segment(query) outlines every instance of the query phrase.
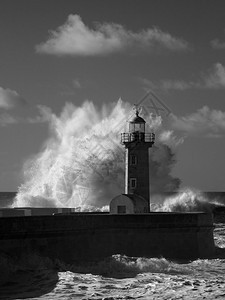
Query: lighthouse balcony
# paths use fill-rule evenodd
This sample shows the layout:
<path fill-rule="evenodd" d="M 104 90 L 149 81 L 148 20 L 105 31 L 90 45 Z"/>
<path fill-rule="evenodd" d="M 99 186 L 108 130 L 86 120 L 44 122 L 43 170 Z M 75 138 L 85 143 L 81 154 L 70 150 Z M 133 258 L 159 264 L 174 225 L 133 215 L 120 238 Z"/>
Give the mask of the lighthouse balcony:
<path fill-rule="evenodd" d="M 133 132 L 131 133 L 121 133 L 121 143 L 123 144 L 131 142 L 149 142 L 153 144 L 155 140 L 155 134 L 153 133 L 134 132 Z"/>

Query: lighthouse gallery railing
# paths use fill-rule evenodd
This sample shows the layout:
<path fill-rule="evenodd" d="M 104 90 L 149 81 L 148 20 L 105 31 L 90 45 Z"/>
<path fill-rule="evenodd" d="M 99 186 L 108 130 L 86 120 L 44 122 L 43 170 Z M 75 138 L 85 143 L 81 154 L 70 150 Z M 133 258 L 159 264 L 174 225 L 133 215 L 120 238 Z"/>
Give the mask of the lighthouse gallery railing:
<path fill-rule="evenodd" d="M 133 133 L 121 133 L 121 143 L 126 143 L 136 141 L 149 142 L 154 143 L 155 139 L 155 134 L 153 133 L 149 133 L 135 132 Z"/>

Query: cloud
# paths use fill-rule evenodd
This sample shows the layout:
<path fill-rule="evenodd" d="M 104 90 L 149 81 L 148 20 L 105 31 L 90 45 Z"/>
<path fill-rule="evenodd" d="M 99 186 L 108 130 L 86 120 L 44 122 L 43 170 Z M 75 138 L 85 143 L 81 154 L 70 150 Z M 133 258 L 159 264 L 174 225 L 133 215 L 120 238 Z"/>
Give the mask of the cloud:
<path fill-rule="evenodd" d="M 5 126 L 17 124 L 37 124 L 49 122 L 49 123 L 53 120 L 51 120 L 54 115 L 51 111 L 51 109 L 47 107 L 42 105 L 37 105 L 39 106 L 31 107 L 25 107 L 28 109 L 21 111 L 17 111 L 13 113 L 8 114 L 10 113 L 4 112 L 0 113 L 0 126 Z"/>
<path fill-rule="evenodd" d="M 80 89 L 82 87 L 80 81 L 78 79 L 74 79 L 72 82 L 73 87 L 77 89 Z"/>
<path fill-rule="evenodd" d="M 18 123 L 18 122 L 17 118 L 7 113 L 4 113 L 0 114 L 0 126 L 6 127 L 5 126 Z"/>
<path fill-rule="evenodd" d="M 36 107 L 38 110 L 38 114 L 37 114 L 33 117 L 29 117 L 24 120 L 26 122 L 31 124 L 40 123 L 51 122 L 52 116 L 54 115 L 49 107 L 43 105 L 39 105 Z"/>
<path fill-rule="evenodd" d="M 171 121 L 170 127 L 174 130 L 180 131 L 189 136 L 213 137 L 216 138 L 225 136 L 225 112 L 218 110 L 211 110 L 208 106 L 204 106 L 196 112 L 186 116 L 178 117 L 172 114 L 170 117 L 170 123 Z"/>
<path fill-rule="evenodd" d="M 77 95 L 77 91 L 83 88 L 84 86 L 78 78 L 75 78 L 71 80 L 71 82 L 64 84 L 62 84 L 60 85 L 61 89 L 61 95 L 65 96 L 68 97 L 66 96 L 72 97 Z"/>
<path fill-rule="evenodd" d="M 183 91 L 192 88 L 197 88 L 196 83 L 192 82 L 188 82 L 183 80 L 175 79 L 176 80 L 168 79 L 164 79 L 157 81 L 159 82 L 152 81 L 146 78 L 140 78 L 140 80 L 142 83 L 147 89 L 160 90 L 166 91 L 170 90 L 174 90 Z"/>
<path fill-rule="evenodd" d="M 195 85 L 194 83 L 190 82 L 186 82 L 183 80 L 172 80 L 166 79 L 168 80 L 164 80 L 160 81 L 160 85 L 163 90 L 179 90 L 181 91 L 189 89 Z"/>
<path fill-rule="evenodd" d="M 213 65 L 213 66 L 208 72 L 204 73 L 195 81 L 187 81 L 179 79 L 172 80 L 170 79 L 164 79 L 157 81 L 159 82 L 154 82 L 145 78 L 141 79 L 142 83 L 147 87 L 153 89 L 158 89 L 167 91 L 168 90 L 177 90 L 182 91 L 190 89 L 221 89 L 225 88 L 225 68 L 221 63 L 217 63 Z"/>
<path fill-rule="evenodd" d="M 3 89 L 5 88 L 0 87 L 0 108 L 5 109 L 11 109 L 17 107 L 23 106 L 26 105 L 26 102 L 16 91 L 8 89 Z"/>
<path fill-rule="evenodd" d="M 39 53 L 51 54 L 60 56 L 65 55 L 70 55 L 89 56 L 111 54 L 111 53 L 124 51 L 129 48 L 133 50 L 136 48 L 147 50 L 155 50 L 159 47 L 172 51 L 184 51 L 190 49 L 188 43 L 182 39 L 174 37 L 168 33 L 164 32 L 157 28 L 150 28 L 137 32 L 133 32 L 126 29 L 120 24 L 108 23 L 104 23 L 102 24 L 96 23 L 94 30 L 85 25 L 79 15 L 69 15 L 66 23 L 59 27 L 54 31 L 50 31 L 50 36 L 47 41 L 36 46 L 36 51 Z"/>
<path fill-rule="evenodd" d="M 20 122 L 24 122 L 24 119 L 18 116 L 5 112 L 5 110 L 12 110 L 17 108 L 26 107 L 27 103 L 26 102 L 16 91 L 9 89 L 5 89 L 1 87 L 0 88 L 0 111 L 1 109 L 0 118 L 0 126 L 6 126 L 19 123 Z"/>
<path fill-rule="evenodd" d="M 225 88 L 225 67 L 220 63 L 215 63 L 211 71 L 208 75 L 203 78 L 203 82 L 206 88 Z"/>
<path fill-rule="evenodd" d="M 213 49 L 220 50 L 225 49 L 225 42 L 222 42 L 217 39 L 215 39 L 211 41 L 211 45 Z"/>

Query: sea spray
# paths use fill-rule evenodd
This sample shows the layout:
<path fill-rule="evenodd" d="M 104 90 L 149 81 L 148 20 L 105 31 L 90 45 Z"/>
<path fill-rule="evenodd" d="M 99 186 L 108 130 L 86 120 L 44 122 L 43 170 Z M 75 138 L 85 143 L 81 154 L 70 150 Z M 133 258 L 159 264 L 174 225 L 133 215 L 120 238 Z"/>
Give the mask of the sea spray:
<path fill-rule="evenodd" d="M 209 199 L 206 194 L 200 191 L 189 188 L 186 188 L 185 190 L 178 192 L 173 195 L 169 196 L 164 195 L 164 199 L 163 204 L 161 199 L 161 204 L 154 203 L 151 207 L 153 212 L 154 211 L 175 212 L 197 212 L 201 211 L 206 212 L 212 212 L 216 207 L 220 207 L 225 205 L 224 204 L 220 202 L 215 198 L 213 199 Z M 160 195 L 162 200 L 163 196 L 163 195 Z M 157 197 L 156 195 L 156 199 L 158 199 Z"/>
<path fill-rule="evenodd" d="M 53 260 L 47 257 L 42 257 L 34 253 L 27 253 L 19 257 L 13 257 L 7 256 L 0 252 L 0 265 L 1 269 L 0 286 L 18 277 L 22 272 L 31 273 L 35 276 L 42 271 L 43 272 L 48 270 L 54 272 L 71 271 L 75 273 L 90 274 L 101 275 L 107 277 L 120 278 L 133 277 L 141 273 L 146 273 L 150 272 L 153 273 L 176 274 L 187 274 L 191 272 L 191 270 L 182 266 L 178 263 L 173 262 L 163 258 L 129 257 L 125 255 L 116 254 L 102 260 L 91 262 L 83 262 L 79 264 L 67 264 L 64 262 L 57 259 Z"/>
<path fill-rule="evenodd" d="M 181 181 L 180 179 L 171 175 L 171 172 L 175 163 L 176 163 L 175 155 L 171 147 L 164 143 L 158 141 L 158 143 L 151 149 L 149 153 L 150 157 L 150 167 L 149 165 L 150 173 L 150 190 L 152 195 L 159 193 L 176 191 L 180 188 Z"/>
<path fill-rule="evenodd" d="M 69 270 L 75 273 L 90 274 L 101 275 L 105 277 L 118 278 L 123 278 L 134 277 L 138 274 L 151 272 L 152 273 L 177 274 L 187 274 L 192 271 L 187 268 L 182 266 L 181 264 L 170 261 L 164 258 L 156 258 L 134 257 L 129 257 L 125 255 L 116 254 L 102 260 L 95 262 L 90 262 L 78 264 L 69 265 L 62 262 L 58 261 L 59 267 L 61 270 L 65 271 Z"/>
<path fill-rule="evenodd" d="M 104 206 L 107 202 L 106 192 L 109 198 L 111 195 L 110 191 L 116 191 L 120 192 L 122 188 L 123 178 L 122 166 L 123 160 L 123 153 L 120 144 L 113 141 L 118 139 L 118 133 L 115 124 L 120 127 L 121 118 L 126 120 L 127 117 L 125 112 L 128 111 L 127 104 L 122 104 L 120 100 L 111 111 L 107 111 L 107 107 L 103 107 L 101 112 L 90 102 L 85 102 L 82 107 L 76 107 L 71 104 L 66 105 L 60 117 L 52 116 L 50 125 L 51 131 L 51 136 L 46 142 L 43 151 L 26 163 L 25 168 L 25 182 L 20 188 L 17 197 L 17 206 L 62 206 L 66 207 L 97 206 Z M 46 199 L 45 203 L 41 200 Z"/>
<path fill-rule="evenodd" d="M 100 109 L 96 107 L 93 103 L 86 101 L 81 107 L 77 107 L 72 104 L 66 104 L 60 116 L 58 117 L 47 110 L 50 130 L 50 136 L 43 147 L 41 152 L 27 161 L 24 167 L 24 183 L 19 189 L 14 206 L 49 207 L 79 207 L 81 211 L 100 209 L 108 205 L 110 201 L 114 196 L 124 192 L 124 150 L 120 142 L 120 133 L 124 132 L 126 123 L 134 113 L 130 104 L 120 100 L 116 103 L 104 106 Z M 151 189 L 152 193 L 159 191 L 169 191 L 178 190 L 180 183 L 180 179 L 171 177 L 171 171 L 175 162 L 173 150 L 169 144 L 173 137 L 172 132 L 165 134 L 161 134 L 157 140 L 156 146 L 150 151 L 150 167 Z M 143 116 L 146 121 L 146 130 L 151 131 L 162 130 L 160 127 L 162 122 L 161 117 L 157 117 L 150 114 Z"/>

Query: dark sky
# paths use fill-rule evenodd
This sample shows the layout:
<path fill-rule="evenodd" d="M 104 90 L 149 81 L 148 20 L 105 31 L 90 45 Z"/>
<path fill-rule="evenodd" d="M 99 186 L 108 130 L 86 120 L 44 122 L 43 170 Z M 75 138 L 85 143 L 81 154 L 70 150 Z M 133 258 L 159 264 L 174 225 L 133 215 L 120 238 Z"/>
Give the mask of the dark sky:
<path fill-rule="evenodd" d="M 22 182 L 22 167 L 25 161 L 40 151 L 45 141 L 50 135 L 49 123 L 39 106 L 44 106 L 58 116 L 67 102 L 80 106 L 87 98 L 98 106 L 116 101 L 121 97 L 124 102 L 136 103 L 150 87 L 171 110 L 173 115 L 172 119 L 163 116 L 165 130 L 172 131 L 179 137 L 184 137 L 183 143 L 176 147 L 177 163 L 173 172 L 183 180 L 183 186 L 195 187 L 204 190 L 224 190 L 225 184 L 225 28 L 224 10 L 225 4 L 224 0 L 163 0 L 57 0 L 0 0 L 0 136 L 1 140 L 0 157 L 1 174 L 0 179 L 0 191 L 16 190 Z"/>

